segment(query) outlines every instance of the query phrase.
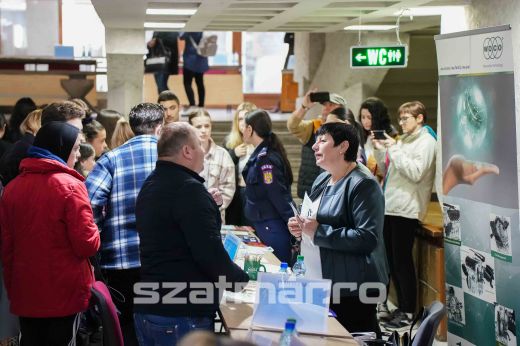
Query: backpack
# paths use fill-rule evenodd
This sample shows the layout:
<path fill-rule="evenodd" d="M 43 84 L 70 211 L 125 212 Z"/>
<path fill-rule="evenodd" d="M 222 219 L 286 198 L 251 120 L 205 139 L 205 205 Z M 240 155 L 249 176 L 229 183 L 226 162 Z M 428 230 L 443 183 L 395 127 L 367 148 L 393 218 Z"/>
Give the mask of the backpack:
<path fill-rule="evenodd" d="M 217 35 L 212 35 L 208 36 L 203 36 L 200 41 L 198 45 L 196 43 L 192 36 L 190 36 L 190 40 L 192 44 L 195 48 L 197 52 L 198 55 L 205 57 L 215 56 L 217 51 L 218 46 L 217 45 Z"/>

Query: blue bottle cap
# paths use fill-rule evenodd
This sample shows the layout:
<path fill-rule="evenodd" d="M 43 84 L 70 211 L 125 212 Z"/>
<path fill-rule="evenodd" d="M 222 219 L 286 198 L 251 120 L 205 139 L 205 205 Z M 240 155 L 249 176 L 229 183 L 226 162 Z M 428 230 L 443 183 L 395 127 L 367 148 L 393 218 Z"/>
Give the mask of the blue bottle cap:
<path fill-rule="evenodd" d="M 295 322 L 291 321 L 288 320 L 285 324 L 285 330 L 292 331 L 294 331 L 295 327 Z"/>
<path fill-rule="evenodd" d="M 288 263 L 284 262 L 281 262 L 280 267 L 280 269 L 288 269 Z"/>

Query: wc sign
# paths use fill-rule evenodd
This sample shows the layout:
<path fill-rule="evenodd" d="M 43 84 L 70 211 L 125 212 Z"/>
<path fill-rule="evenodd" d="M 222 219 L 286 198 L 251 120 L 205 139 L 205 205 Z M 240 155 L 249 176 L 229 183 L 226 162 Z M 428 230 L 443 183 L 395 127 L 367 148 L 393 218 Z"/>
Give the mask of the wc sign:
<path fill-rule="evenodd" d="M 486 37 L 483 42 L 483 54 L 485 59 L 488 60 L 494 59 L 498 59 L 502 56 L 503 50 L 503 37 L 496 36 L 494 37 Z"/>
<path fill-rule="evenodd" d="M 351 46 L 351 68 L 403 68 L 407 66 L 408 51 L 406 45 L 398 45 L 394 46 Z"/>

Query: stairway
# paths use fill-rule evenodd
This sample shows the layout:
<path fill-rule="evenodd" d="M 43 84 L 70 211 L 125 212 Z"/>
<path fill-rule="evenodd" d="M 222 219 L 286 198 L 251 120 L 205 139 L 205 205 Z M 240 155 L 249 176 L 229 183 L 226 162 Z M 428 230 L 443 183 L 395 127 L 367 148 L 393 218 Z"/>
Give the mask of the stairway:
<path fill-rule="evenodd" d="M 278 135 L 284 146 L 287 152 L 288 158 L 291 164 L 291 167 L 293 172 L 294 182 L 291 187 L 292 195 L 296 202 L 300 202 L 296 193 L 298 177 L 298 174 L 301 162 L 301 148 L 302 146 L 298 140 L 291 134 L 287 131 L 286 121 L 273 121 L 273 132 Z M 217 144 L 222 146 L 225 138 L 229 132 L 231 127 L 231 121 L 212 121 L 212 138 Z"/>

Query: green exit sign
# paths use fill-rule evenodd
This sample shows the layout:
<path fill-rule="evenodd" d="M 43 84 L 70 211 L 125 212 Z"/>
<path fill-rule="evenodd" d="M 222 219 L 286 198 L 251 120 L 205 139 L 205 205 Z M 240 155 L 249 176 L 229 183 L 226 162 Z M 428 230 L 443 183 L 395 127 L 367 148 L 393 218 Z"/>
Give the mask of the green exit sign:
<path fill-rule="evenodd" d="M 395 46 L 351 46 L 351 68 L 402 68 L 407 66 L 407 46 L 401 45 Z"/>

